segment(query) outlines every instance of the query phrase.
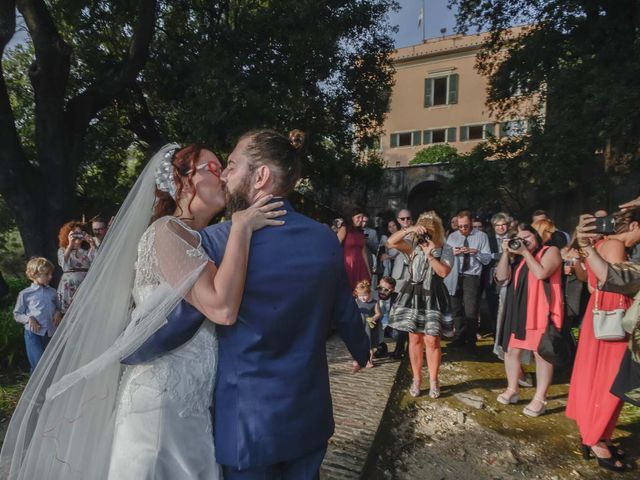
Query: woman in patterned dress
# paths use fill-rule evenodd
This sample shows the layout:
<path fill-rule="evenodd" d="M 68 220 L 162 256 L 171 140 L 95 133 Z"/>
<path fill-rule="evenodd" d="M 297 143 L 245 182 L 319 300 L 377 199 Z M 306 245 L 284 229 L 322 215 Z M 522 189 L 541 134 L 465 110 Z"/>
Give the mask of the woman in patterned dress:
<path fill-rule="evenodd" d="M 443 281 L 450 271 L 453 263 L 453 250 L 445 244 L 444 229 L 441 219 L 431 210 L 419 216 L 416 225 L 401 230 L 391 235 L 388 241 L 389 248 L 395 248 L 408 257 L 410 278 L 402 287 L 390 314 L 389 325 L 397 330 L 409 332 L 409 352 L 413 376 L 413 381 L 409 391 L 412 396 L 416 397 L 420 394 L 421 376 L 423 357 L 425 350 L 430 379 L 429 396 L 434 399 L 440 397 L 439 371 L 441 360 L 440 336 L 442 329 L 443 314 L 447 310 L 449 296 Z M 404 239 L 409 233 L 413 233 L 413 244 L 409 245 Z"/>
<path fill-rule="evenodd" d="M 70 221 L 61 228 L 59 235 L 58 262 L 63 271 L 63 274 L 58 286 L 58 295 L 60 300 L 61 312 L 66 313 L 78 288 L 84 279 L 95 257 L 96 248 L 94 239 L 90 236 L 83 223 L 76 221 Z"/>

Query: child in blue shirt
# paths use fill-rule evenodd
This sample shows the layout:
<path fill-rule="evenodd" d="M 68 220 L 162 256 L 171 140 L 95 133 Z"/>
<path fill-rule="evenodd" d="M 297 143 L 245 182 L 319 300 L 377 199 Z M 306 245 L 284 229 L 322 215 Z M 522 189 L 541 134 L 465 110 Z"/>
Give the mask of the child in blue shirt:
<path fill-rule="evenodd" d="M 369 281 L 364 280 L 357 283 L 356 287 L 353 293 L 362 316 L 364 328 L 370 343 L 370 358 L 365 368 L 370 368 L 374 366 L 373 361 L 375 350 L 380 341 L 382 330 L 380 320 L 382 316 L 378 303 L 372 296 L 371 285 Z"/>
<path fill-rule="evenodd" d="M 26 269 L 26 275 L 34 283 L 19 293 L 14 311 L 14 320 L 24 325 L 24 336 L 26 350 L 32 373 L 35 368 L 62 318 L 59 306 L 57 291 L 49 286 L 54 269 L 53 263 L 46 259 L 39 256 L 28 261 Z"/>

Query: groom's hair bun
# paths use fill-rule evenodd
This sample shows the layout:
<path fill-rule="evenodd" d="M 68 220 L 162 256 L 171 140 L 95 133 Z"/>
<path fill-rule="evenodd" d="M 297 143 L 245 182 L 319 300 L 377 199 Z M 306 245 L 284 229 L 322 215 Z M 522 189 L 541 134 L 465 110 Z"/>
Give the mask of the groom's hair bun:
<path fill-rule="evenodd" d="M 302 158 L 306 149 L 306 134 L 301 130 L 293 130 L 289 133 L 288 137 L 274 130 L 268 129 L 250 131 L 242 136 L 241 140 L 248 138 L 249 140 L 247 151 L 252 158 L 252 164 L 263 163 L 268 165 L 273 173 L 278 194 L 285 195 L 292 191 L 300 177 L 301 173 Z"/>

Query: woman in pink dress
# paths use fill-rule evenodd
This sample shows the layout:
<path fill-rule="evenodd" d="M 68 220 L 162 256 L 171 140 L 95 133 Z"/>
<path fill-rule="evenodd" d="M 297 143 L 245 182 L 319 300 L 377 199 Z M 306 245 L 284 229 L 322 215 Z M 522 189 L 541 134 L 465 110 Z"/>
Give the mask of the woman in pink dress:
<path fill-rule="evenodd" d="M 505 318 L 499 341 L 505 352 L 505 367 L 508 383 L 507 390 L 498 396 L 497 401 L 505 405 L 518 403 L 519 399 L 519 385 L 518 381 L 521 376 L 521 367 L 520 358 L 523 350 L 533 351 L 536 364 L 536 392 L 532 400 L 523 410 L 524 415 L 536 417 L 546 412 L 546 395 L 553 376 L 553 365 L 540 356 L 537 349 L 550 320 L 559 331 L 562 327 L 563 315 L 563 297 L 561 289 L 561 273 L 562 259 L 556 246 L 543 246 L 541 236 L 528 224 L 519 224 L 517 236 L 521 244 L 516 248 L 511 248 L 509 240 L 504 240 L 502 256 L 496 268 L 496 281 L 502 284 L 509 283 L 505 299 Z M 516 255 L 513 264 L 509 266 L 509 254 Z"/>
<path fill-rule="evenodd" d="M 627 340 L 611 341 L 599 340 L 595 337 L 593 323 L 593 308 L 608 311 L 628 308 L 632 301 L 629 297 L 616 293 L 608 292 L 597 289 L 598 282 L 589 265 L 589 257 L 586 257 L 589 290 L 591 295 L 581 327 L 576 357 L 571 379 L 566 414 L 570 418 L 575 420 L 581 435 L 583 455 L 586 460 L 593 453 L 601 467 L 611 470 L 622 471 L 628 468 L 623 459 L 624 452 L 612 446 L 611 440 L 622 406 L 623 401 L 609 392 L 618 371 L 627 347 Z M 619 263 L 627 260 L 626 248 L 632 247 L 640 241 L 640 224 L 628 217 L 624 221 L 618 223 L 618 233 L 598 241 L 595 245 L 595 249 L 603 259 L 610 263 Z"/>
<path fill-rule="evenodd" d="M 371 281 L 371 275 L 366 248 L 366 243 L 363 231 L 364 222 L 363 221 L 365 214 L 360 210 L 355 210 L 352 215 L 350 224 L 341 226 L 337 233 L 338 238 L 343 247 L 345 267 L 347 272 L 350 288 L 354 291 L 358 282 L 364 280 Z"/>

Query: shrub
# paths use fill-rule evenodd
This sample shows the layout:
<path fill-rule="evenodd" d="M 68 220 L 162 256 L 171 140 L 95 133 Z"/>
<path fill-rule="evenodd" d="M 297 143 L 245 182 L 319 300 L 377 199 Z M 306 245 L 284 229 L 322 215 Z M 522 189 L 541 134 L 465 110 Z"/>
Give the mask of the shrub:
<path fill-rule="evenodd" d="M 458 152 L 456 148 L 448 144 L 439 144 L 421 149 L 409 163 L 409 165 L 445 163 L 455 160 L 458 156 Z"/>
<path fill-rule="evenodd" d="M 11 368 L 28 368 L 28 364 L 24 346 L 23 331 L 23 326 L 15 321 L 13 317 L 13 309 L 19 292 L 31 283 L 26 277 L 14 277 L 6 279 L 10 289 L 10 293 L 0 300 L 0 372 L 5 372 Z"/>

